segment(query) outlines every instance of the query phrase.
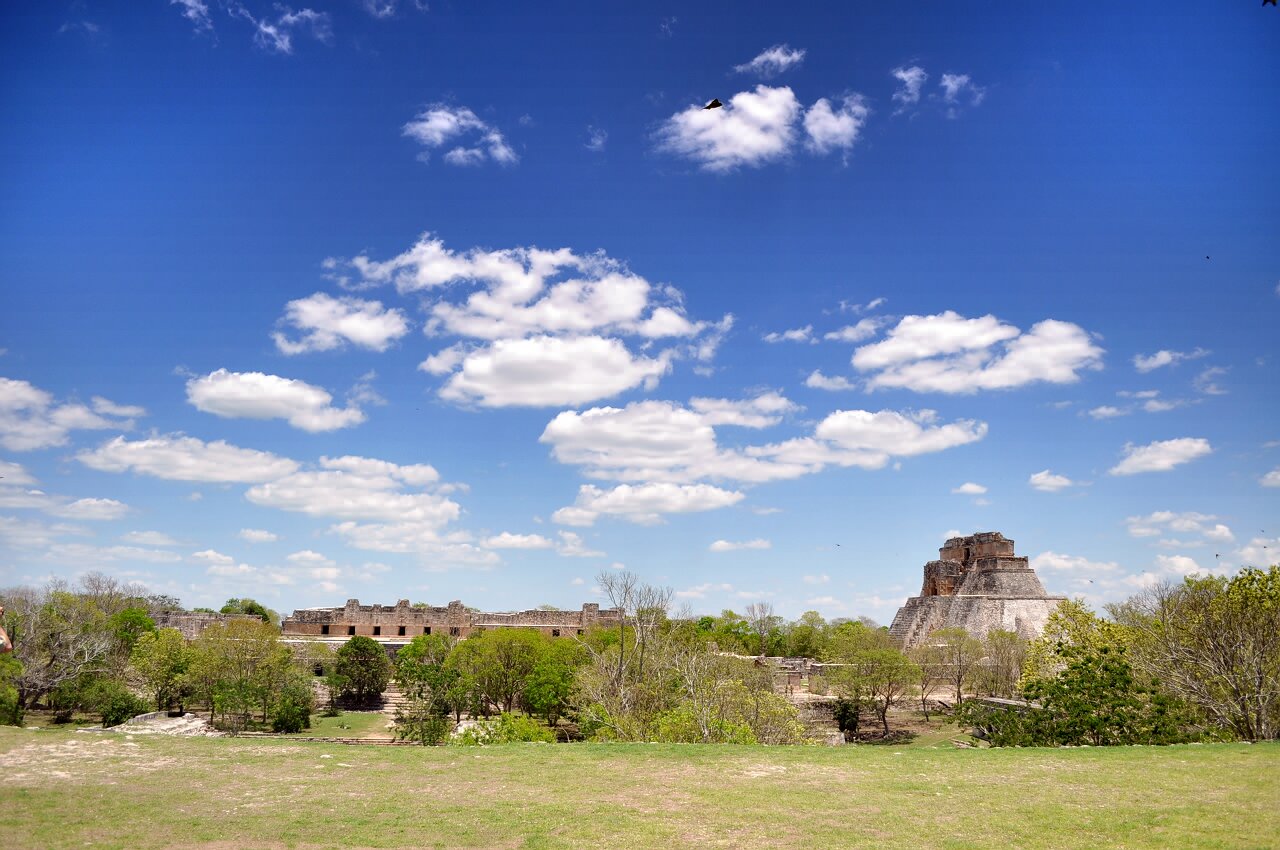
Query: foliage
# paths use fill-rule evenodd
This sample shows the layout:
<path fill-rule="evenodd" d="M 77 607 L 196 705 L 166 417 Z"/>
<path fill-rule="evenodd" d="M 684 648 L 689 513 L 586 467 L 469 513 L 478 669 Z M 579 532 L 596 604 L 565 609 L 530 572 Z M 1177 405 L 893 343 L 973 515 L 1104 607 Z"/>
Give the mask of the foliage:
<path fill-rule="evenodd" d="M 1078 647 L 1086 649 L 1097 649 L 1119 643 L 1120 637 L 1114 625 L 1101 619 L 1080 600 L 1063 600 L 1050 615 L 1041 636 L 1029 644 L 1026 650 L 1019 687 L 1023 687 L 1031 680 L 1051 677 L 1065 667 L 1066 663 L 1060 654 L 1060 647 Z"/>
<path fill-rule="evenodd" d="M 101 715 L 101 723 L 104 728 L 118 725 L 138 715 L 146 713 L 149 708 L 148 704 L 133 693 L 118 679 L 103 678 L 95 682 L 89 690 L 86 702 L 90 708 Z"/>
<path fill-rule="evenodd" d="M 22 666 L 20 661 L 10 654 L 0 655 L 0 725 L 9 725 L 18 726 L 22 725 L 24 713 L 16 683 L 21 673 Z"/>
<path fill-rule="evenodd" d="M 425 746 L 443 743 L 448 740 L 451 730 L 451 725 L 447 716 L 440 713 L 429 699 L 411 698 L 409 702 L 397 709 L 394 724 L 396 740 L 417 742 Z"/>
<path fill-rule="evenodd" d="M 1198 709 L 1216 726 L 1246 740 L 1280 737 L 1280 566 L 1265 570 L 1246 568 L 1232 578 L 1192 576 L 1179 585 L 1160 584 L 1111 610 L 1131 645 L 1134 665 L 1147 676 Z"/>
<path fill-rule="evenodd" d="M 448 666 L 475 683 L 475 691 L 479 699 L 482 712 L 487 715 L 490 711 L 510 712 L 520 703 L 529 677 L 546 652 L 549 639 L 540 632 L 530 629 L 498 629 L 485 632 L 460 643 L 448 657 Z"/>
<path fill-rule="evenodd" d="M 456 742 L 460 745 L 486 745 L 512 743 L 555 743 L 555 736 L 552 731 L 537 721 L 529 717 L 503 712 L 496 720 L 478 723 L 458 736 Z"/>
<path fill-rule="evenodd" d="M 952 627 L 933 632 L 928 640 L 940 649 L 943 664 L 948 673 L 948 682 L 952 686 L 954 698 L 957 704 L 963 702 L 963 691 L 970 678 L 971 672 L 983 656 L 983 643 L 960 627 Z"/>
<path fill-rule="evenodd" d="M 1028 643 L 1015 632 L 993 628 L 983 641 L 983 658 L 974 669 L 973 684 L 978 692 L 1001 698 L 1012 698 L 1017 694 Z"/>
<path fill-rule="evenodd" d="M 225 614 L 237 614 L 254 615 L 262 618 L 264 622 L 276 627 L 280 626 L 280 617 L 278 613 L 251 598 L 230 598 L 222 607 L 218 613 Z"/>
<path fill-rule="evenodd" d="M 364 636 L 354 636 L 337 650 L 334 669 L 342 693 L 351 695 L 357 704 L 365 704 L 381 694 L 386 688 L 392 677 L 392 664 L 383 647 L 371 638 Z"/>
<path fill-rule="evenodd" d="M 302 670 L 296 670 L 292 676 L 288 677 L 275 701 L 272 716 L 272 731 L 284 733 L 296 733 L 310 728 L 310 716 L 314 709 L 314 696 L 309 677 L 304 674 Z"/>
<path fill-rule="evenodd" d="M 195 695 L 210 705 L 210 718 L 217 726 L 234 731 L 247 727 L 258 714 L 258 722 L 266 723 L 272 708 L 286 683 L 299 672 L 291 650 L 280 643 L 277 631 L 267 623 L 254 620 L 232 620 L 208 626 L 193 643 L 186 677 Z"/>
<path fill-rule="evenodd" d="M 913 648 L 907 655 L 915 666 L 916 674 L 914 683 L 918 690 L 922 712 L 926 721 L 929 719 L 929 696 L 937 686 L 946 680 L 947 669 L 942 649 L 938 646 L 928 643 Z"/>
<path fill-rule="evenodd" d="M 131 665 L 152 697 L 156 711 L 165 711 L 176 703 L 181 707 L 188 688 L 187 672 L 192 660 L 192 651 L 178 629 L 167 628 L 158 631 L 141 635 L 133 648 L 131 655 Z"/>

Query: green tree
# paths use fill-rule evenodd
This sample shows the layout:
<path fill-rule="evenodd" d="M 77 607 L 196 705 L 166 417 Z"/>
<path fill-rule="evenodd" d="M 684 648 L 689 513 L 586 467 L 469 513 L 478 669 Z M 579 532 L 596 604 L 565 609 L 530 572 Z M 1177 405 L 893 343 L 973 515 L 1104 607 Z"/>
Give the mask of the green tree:
<path fill-rule="evenodd" d="M 548 651 L 548 639 L 539 632 L 531 629 L 495 629 L 470 638 L 456 646 L 447 663 L 461 674 L 473 680 L 482 699 L 482 708 L 505 713 L 512 711 L 521 700 L 527 682 L 535 667 Z"/>
<path fill-rule="evenodd" d="M 280 626 L 280 617 L 278 613 L 251 598 L 230 598 L 222 607 L 218 613 L 225 614 L 236 614 L 253 615 L 261 617 L 264 622 L 276 627 Z"/>
<path fill-rule="evenodd" d="M 914 683 L 918 690 L 922 713 L 927 722 L 929 718 L 929 697 L 938 686 L 946 681 L 948 670 L 943 651 L 939 646 L 927 643 L 913 648 L 907 655 L 915 666 L 916 674 Z"/>
<path fill-rule="evenodd" d="M 357 704 L 365 704 L 382 693 L 391 679 L 392 666 L 384 648 L 367 636 L 354 636 L 338 650 L 335 663 L 335 672 L 340 678 L 343 693 L 350 694 Z"/>
<path fill-rule="evenodd" d="M 989 695 L 1001 698 L 1012 698 L 1016 696 L 1028 643 L 1015 632 L 998 629 L 994 629 L 988 633 L 983 641 L 984 656 L 978 667 L 978 688 Z"/>
<path fill-rule="evenodd" d="M 144 633 L 138 638 L 131 655 L 131 664 L 151 696 L 157 711 L 167 710 L 177 703 L 181 708 L 187 687 L 187 674 L 192 658 L 192 651 L 185 639 L 177 629 L 167 628 L 156 632 Z"/>
<path fill-rule="evenodd" d="M 550 726 L 554 727 L 560 718 L 569 708 L 573 692 L 576 669 L 586 662 L 586 653 L 578 644 L 562 641 L 553 641 L 535 663 L 526 680 L 523 695 L 524 706 L 529 712 L 541 715 Z"/>
<path fill-rule="evenodd" d="M 9 725 L 18 726 L 22 725 L 24 713 L 20 702 L 17 681 L 21 673 L 21 662 L 10 654 L 0 655 L 0 725 Z"/>
<path fill-rule="evenodd" d="M 1066 663 L 1059 651 L 1064 648 L 1071 647 L 1090 649 L 1119 645 L 1120 637 L 1113 624 L 1102 620 L 1083 602 L 1076 600 L 1063 600 L 1050 615 L 1040 636 L 1028 645 L 1024 659 L 1020 687 L 1034 679 L 1047 679 L 1065 667 Z"/>
<path fill-rule="evenodd" d="M 953 689 L 954 697 L 957 704 L 963 702 L 963 688 L 968 681 L 972 670 L 983 656 L 983 643 L 959 626 L 934 631 L 926 640 L 939 648 L 948 674 L 948 680 Z"/>

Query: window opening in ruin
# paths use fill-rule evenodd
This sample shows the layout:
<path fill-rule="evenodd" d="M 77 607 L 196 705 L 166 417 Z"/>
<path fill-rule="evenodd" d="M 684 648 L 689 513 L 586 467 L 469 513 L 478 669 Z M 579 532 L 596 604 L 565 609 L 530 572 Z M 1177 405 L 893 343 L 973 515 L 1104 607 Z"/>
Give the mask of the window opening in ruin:
<path fill-rule="evenodd" d="M 577 634 L 578 636 L 582 636 L 584 634 L 584 630 L 582 629 L 577 629 Z"/>
<path fill-rule="evenodd" d="M 555 637 L 560 637 L 561 635 L 560 630 L 558 629 L 552 629 L 552 636 Z"/>
<path fill-rule="evenodd" d="M 430 635 L 432 631 L 430 626 L 425 626 L 423 629 L 423 634 L 428 635 Z"/>
<path fill-rule="evenodd" d="M 324 666 L 320 663 L 315 664 L 313 669 L 314 675 L 319 676 L 324 676 Z"/>
<path fill-rule="evenodd" d="M 356 632 L 355 626 L 348 626 L 347 634 L 350 636 L 355 636 Z"/>
<path fill-rule="evenodd" d="M 402 625 L 398 627 L 398 636 L 406 636 L 406 627 Z"/>
<path fill-rule="evenodd" d="M 460 627 L 450 627 L 450 636 L 456 637 L 460 635 Z"/>
<path fill-rule="evenodd" d="M 373 636 L 381 636 L 381 626 L 373 626 Z"/>
<path fill-rule="evenodd" d="M 321 635 L 328 635 L 330 632 L 330 627 L 327 623 L 321 626 Z"/>

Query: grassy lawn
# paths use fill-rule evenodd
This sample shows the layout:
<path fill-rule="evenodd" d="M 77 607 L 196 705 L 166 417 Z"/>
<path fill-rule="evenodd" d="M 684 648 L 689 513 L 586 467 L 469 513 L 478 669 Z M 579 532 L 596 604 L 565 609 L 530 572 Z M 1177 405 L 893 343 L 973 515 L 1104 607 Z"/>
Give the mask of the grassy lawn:
<path fill-rule="evenodd" d="M 488 748 L 400 748 L 323 744 L 274 739 L 192 739 L 0 728 L 0 846 L 28 848 L 110 847 L 285 848 L 604 848 L 751 847 L 826 848 L 898 846 L 947 848 L 1256 847 L 1280 846 L 1280 744 L 1050 750 L 960 750 L 943 741 L 931 746 L 765 747 L 674 745 L 512 745 Z"/>
<path fill-rule="evenodd" d="M 301 735 L 310 736 L 352 738 L 367 738 L 371 737 L 392 738 L 394 733 L 386 727 L 390 717 L 382 712 L 371 711 L 363 712 L 344 711 L 335 717 L 328 717 L 315 713 L 311 717 L 311 729 L 302 731 Z"/>

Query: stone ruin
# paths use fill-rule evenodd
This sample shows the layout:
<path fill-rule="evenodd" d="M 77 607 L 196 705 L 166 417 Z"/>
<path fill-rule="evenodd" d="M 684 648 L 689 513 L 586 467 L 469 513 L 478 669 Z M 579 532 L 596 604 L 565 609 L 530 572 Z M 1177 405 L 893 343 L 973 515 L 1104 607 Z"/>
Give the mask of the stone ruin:
<path fill-rule="evenodd" d="M 389 647 L 406 644 L 414 637 L 425 633 L 464 638 L 492 628 L 535 628 L 550 637 L 565 637 L 584 634 L 586 630 L 599 625 L 617 625 L 621 617 L 619 609 L 601 609 L 598 603 L 585 603 L 580 610 L 532 610 L 494 613 L 478 612 L 455 600 L 446 606 L 411 606 L 408 599 L 399 600 L 395 605 L 361 605 L 358 599 L 349 599 L 345 606 L 299 609 L 282 621 L 282 634 L 285 639 L 302 638 L 341 643 L 353 636 L 367 636 Z"/>
<path fill-rule="evenodd" d="M 154 619 L 157 629 L 168 628 L 175 628 L 188 640 L 194 640 L 207 628 L 216 624 L 222 624 L 237 620 L 251 620 L 261 622 L 262 616 L 246 614 L 223 614 L 203 612 L 162 612 L 155 615 Z"/>
<path fill-rule="evenodd" d="M 898 611 L 890 628 L 890 634 L 907 650 L 925 643 L 932 632 L 943 628 L 960 627 L 979 638 L 996 629 L 1014 631 L 1024 638 L 1032 639 L 1041 635 L 1050 614 L 1065 597 L 1048 595 L 1026 558 L 1015 554 L 1013 540 L 1005 538 L 999 531 L 948 539 L 940 551 L 940 559 L 925 564 L 923 586 L 919 596 L 910 598 Z"/>

